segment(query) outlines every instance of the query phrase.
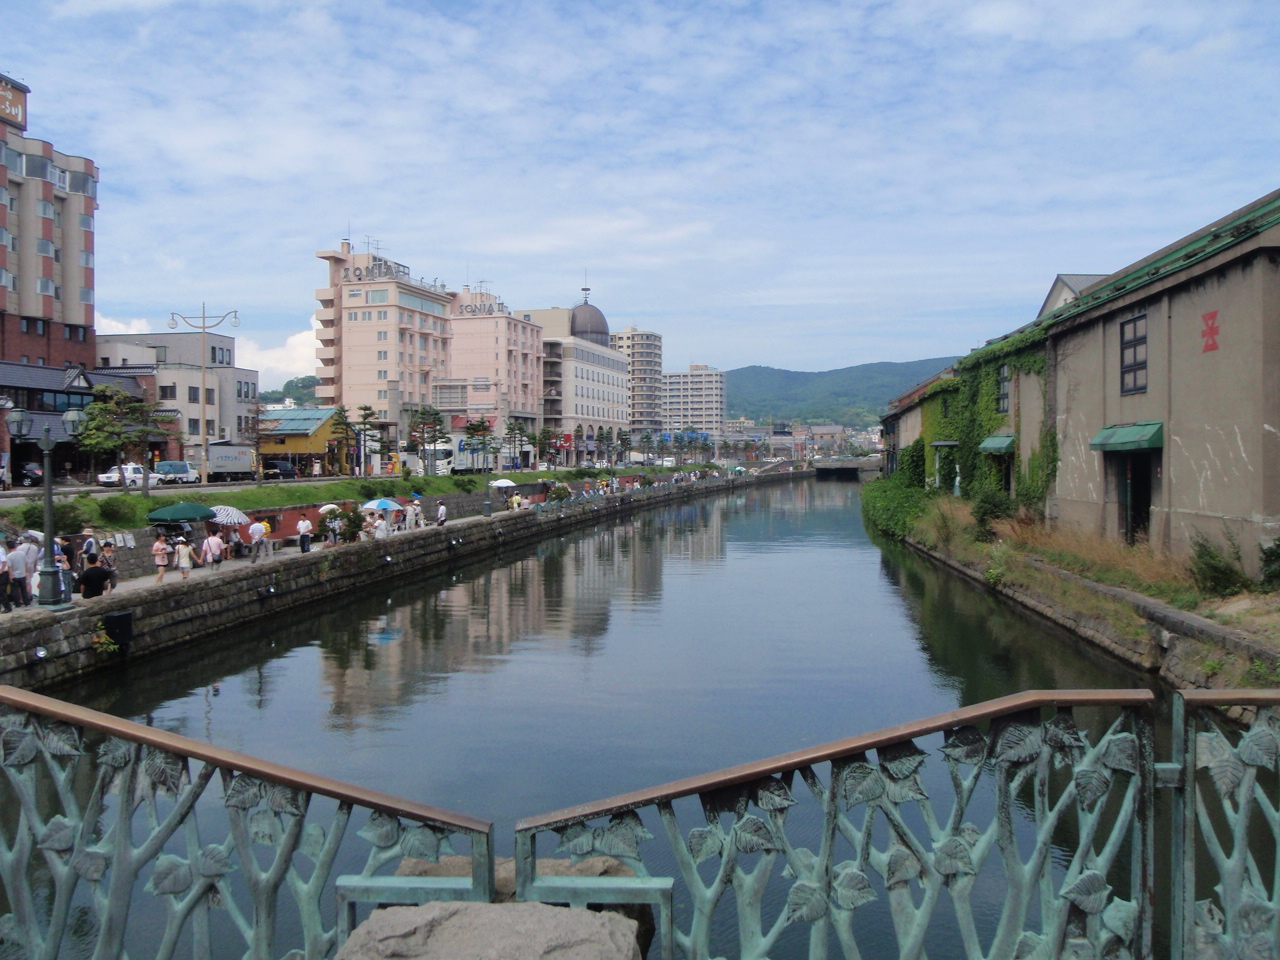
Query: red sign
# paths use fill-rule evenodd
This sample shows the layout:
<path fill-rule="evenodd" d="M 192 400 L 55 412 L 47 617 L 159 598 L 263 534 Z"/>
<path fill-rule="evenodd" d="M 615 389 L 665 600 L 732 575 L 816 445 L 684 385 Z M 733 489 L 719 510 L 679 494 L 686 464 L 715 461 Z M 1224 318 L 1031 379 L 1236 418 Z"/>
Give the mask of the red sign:
<path fill-rule="evenodd" d="M 1220 327 L 1218 321 L 1219 311 L 1212 311 L 1201 316 L 1204 326 L 1201 335 L 1204 341 L 1202 352 L 1206 353 L 1219 350 L 1218 336 L 1220 335 Z"/>

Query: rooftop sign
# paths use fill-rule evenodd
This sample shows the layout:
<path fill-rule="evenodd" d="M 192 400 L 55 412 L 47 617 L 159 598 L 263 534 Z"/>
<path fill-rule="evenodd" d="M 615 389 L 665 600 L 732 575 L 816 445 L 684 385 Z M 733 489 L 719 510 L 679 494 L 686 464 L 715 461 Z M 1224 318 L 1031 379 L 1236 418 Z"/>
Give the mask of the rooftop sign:
<path fill-rule="evenodd" d="M 16 128 L 21 131 L 25 131 L 27 127 L 27 95 L 30 89 L 23 84 L 0 74 L 0 121 Z"/>

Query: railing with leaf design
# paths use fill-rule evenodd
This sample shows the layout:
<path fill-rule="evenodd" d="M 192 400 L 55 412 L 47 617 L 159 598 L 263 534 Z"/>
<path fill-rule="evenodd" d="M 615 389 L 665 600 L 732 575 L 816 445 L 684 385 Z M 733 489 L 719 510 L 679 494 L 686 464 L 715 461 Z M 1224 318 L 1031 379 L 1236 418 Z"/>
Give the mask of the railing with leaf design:
<path fill-rule="evenodd" d="M 473 871 L 467 898 L 491 901 L 493 888 L 492 824 L 270 763 L 35 694 L 0 685 L 0 882 L 7 905 L 0 917 L 0 944 L 18 944 L 25 958 L 48 960 L 73 954 L 107 960 L 128 956 L 172 957 L 182 939 L 190 938 L 189 956 L 210 957 L 213 943 L 243 940 L 245 958 L 273 960 L 282 930 L 296 960 L 321 960 L 337 946 L 338 930 L 332 916 L 333 872 L 345 863 L 367 878 L 409 856 L 436 860 L 456 836 L 469 840 Z M 364 857 L 343 842 L 357 810 L 368 812 L 356 835 L 369 849 Z M 294 910 L 282 917 L 280 906 L 291 903 Z M 217 776 L 221 798 L 211 787 Z"/>
<path fill-rule="evenodd" d="M 832 937 L 846 958 L 862 956 L 861 931 L 892 928 L 897 949 L 879 942 L 876 956 L 925 957 L 931 935 L 943 926 L 967 958 L 1150 956 L 1152 935 L 1151 878 L 1154 776 L 1149 691 L 1031 691 L 884 731 L 521 821 L 517 829 L 517 894 L 523 899 L 555 900 L 539 889 L 536 837 L 544 831 L 558 834 L 557 852 L 577 858 L 615 856 L 643 879 L 651 876 L 642 847 L 662 832 L 670 845 L 665 864 L 678 872 L 687 901 L 687 921 L 674 938 L 686 957 L 701 960 L 724 950 L 731 919 L 717 921 L 717 909 L 732 890 L 739 957 L 759 959 L 783 950 L 826 958 Z M 938 736 L 946 775 L 926 776 L 926 753 L 915 741 Z M 1075 724 L 1075 710 L 1116 710 L 1115 719 L 1095 719 L 1096 743 Z M 685 833 L 675 805 L 697 799 L 705 824 Z M 581 900 L 614 902 L 627 898 L 615 889 Z M 945 894 L 955 915 L 947 925 L 938 920 Z M 998 910 L 992 910 L 992 884 L 999 881 L 1004 893 Z M 940 810 L 934 797 L 946 785 L 951 807 Z M 887 903 L 887 915 L 861 920 Z M 788 816 L 801 820 L 798 831 L 789 830 Z M 809 796 L 795 790 L 797 772 Z M 990 818 L 981 827 L 970 816 Z"/>

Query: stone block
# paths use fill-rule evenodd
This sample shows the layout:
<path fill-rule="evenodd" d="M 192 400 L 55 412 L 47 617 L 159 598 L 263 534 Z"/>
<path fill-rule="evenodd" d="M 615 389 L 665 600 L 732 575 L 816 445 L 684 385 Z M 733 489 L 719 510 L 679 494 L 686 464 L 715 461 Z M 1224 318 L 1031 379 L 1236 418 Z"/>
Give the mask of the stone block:
<path fill-rule="evenodd" d="M 394 907 L 376 911 L 352 933 L 335 960 L 545 960 L 642 960 L 635 936 L 635 923 L 615 914 L 562 908 L 533 903 L 486 904 L 465 902 L 436 902 L 417 907 Z"/>
<path fill-rule="evenodd" d="M 577 863 L 565 858 L 540 858 L 537 862 L 538 876 L 613 877 L 635 877 L 635 872 L 612 857 L 597 856 L 584 859 Z M 470 877 L 472 868 L 471 858 L 462 856 L 444 856 L 436 863 L 427 860 L 405 857 L 397 868 L 396 876 L 425 877 Z M 656 923 L 651 907 L 643 904 L 625 904 L 590 908 L 618 913 L 637 924 L 636 938 L 642 956 L 648 956 L 649 947 L 656 933 Z M 515 902 L 516 886 L 515 859 L 509 857 L 495 858 L 495 903 Z"/>

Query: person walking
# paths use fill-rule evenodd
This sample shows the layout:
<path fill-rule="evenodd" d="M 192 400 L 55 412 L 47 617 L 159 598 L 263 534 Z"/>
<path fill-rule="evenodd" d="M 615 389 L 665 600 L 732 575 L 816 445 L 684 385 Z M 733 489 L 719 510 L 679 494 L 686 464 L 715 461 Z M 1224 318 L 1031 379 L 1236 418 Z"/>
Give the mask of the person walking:
<path fill-rule="evenodd" d="M 178 537 L 176 543 L 175 554 L 178 568 L 184 581 L 188 579 L 193 568 L 199 561 L 191 544 L 184 537 Z"/>
<path fill-rule="evenodd" d="M 201 556 L 203 563 L 211 564 L 216 568 L 221 564 L 226 545 L 216 530 L 212 535 L 206 537 L 202 547 Z"/>
<path fill-rule="evenodd" d="M 99 563 L 109 576 L 109 586 L 107 592 L 113 592 L 118 587 L 118 577 L 117 560 L 115 554 L 115 544 L 111 541 L 105 541 L 102 546 L 102 551 L 99 557 Z"/>
<path fill-rule="evenodd" d="M 155 582 L 158 584 L 162 582 L 165 573 L 169 565 L 172 548 L 168 543 L 166 535 L 162 532 L 157 534 L 156 539 L 151 549 L 154 563 L 157 569 L 157 577 Z"/>
<path fill-rule="evenodd" d="M 447 509 L 443 500 L 439 500 L 436 513 L 437 525 L 441 527 L 445 525 L 447 518 Z"/>
<path fill-rule="evenodd" d="M 81 578 L 81 595 L 83 599 L 90 599 L 103 596 L 111 582 L 111 574 L 101 565 L 101 556 L 93 552 L 84 552 L 84 558 L 86 565 Z"/>
<path fill-rule="evenodd" d="M 297 524 L 297 533 L 299 537 L 300 553 L 310 553 L 312 533 L 314 528 L 306 513 L 303 513 Z"/>
<path fill-rule="evenodd" d="M 4 545 L 0 545 L 0 603 L 5 613 L 12 612 L 12 604 L 9 593 L 10 589 L 10 571 L 7 551 Z"/>
<path fill-rule="evenodd" d="M 30 580 L 29 581 L 30 565 L 28 553 L 13 540 L 8 540 L 6 544 L 7 556 L 10 578 L 10 588 L 14 605 L 18 607 L 28 607 L 31 603 Z"/>
<path fill-rule="evenodd" d="M 86 527 L 82 532 L 83 540 L 80 546 L 79 556 L 81 561 L 81 570 L 88 565 L 87 557 L 89 553 L 101 554 L 101 545 L 99 540 L 92 528 Z"/>
<path fill-rule="evenodd" d="M 265 552 L 270 558 L 269 545 L 266 540 L 267 526 L 260 520 L 255 520 L 249 527 L 251 564 L 256 564 L 259 554 Z"/>
<path fill-rule="evenodd" d="M 374 540 L 386 539 L 390 534 L 390 525 L 384 512 L 378 515 L 374 523 Z"/>

